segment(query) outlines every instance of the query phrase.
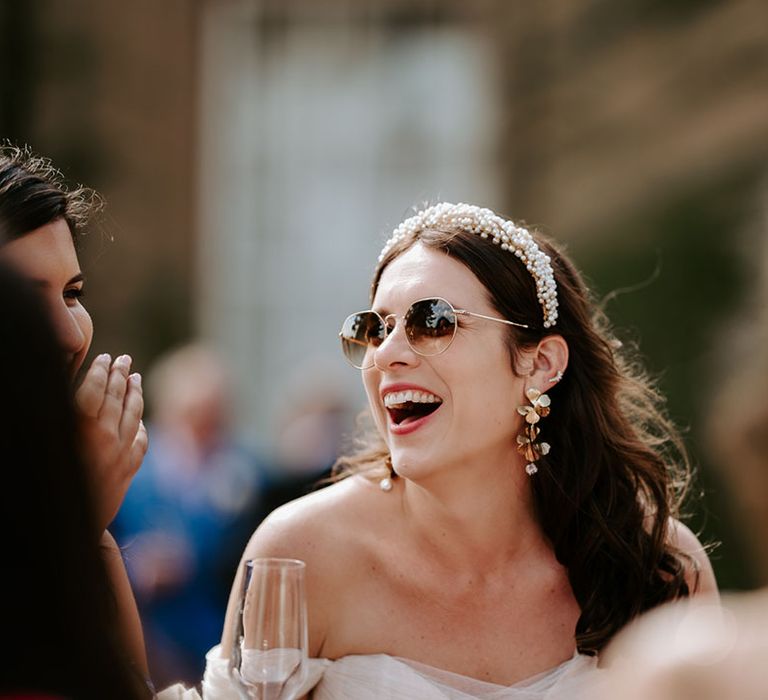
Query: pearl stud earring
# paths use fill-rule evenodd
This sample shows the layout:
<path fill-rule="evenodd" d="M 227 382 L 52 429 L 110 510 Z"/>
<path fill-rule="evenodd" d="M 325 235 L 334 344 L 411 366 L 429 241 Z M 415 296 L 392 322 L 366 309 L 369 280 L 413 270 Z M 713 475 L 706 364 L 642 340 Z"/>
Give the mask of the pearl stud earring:
<path fill-rule="evenodd" d="M 391 456 L 387 456 L 385 460 L 385 465 L 387 469 L 387 475 L 379 481 L 379 487 L 382 491 L 387 492 L 391 491 L 393 487 L 393 479 L 395 476 L 392 464 Z"/>

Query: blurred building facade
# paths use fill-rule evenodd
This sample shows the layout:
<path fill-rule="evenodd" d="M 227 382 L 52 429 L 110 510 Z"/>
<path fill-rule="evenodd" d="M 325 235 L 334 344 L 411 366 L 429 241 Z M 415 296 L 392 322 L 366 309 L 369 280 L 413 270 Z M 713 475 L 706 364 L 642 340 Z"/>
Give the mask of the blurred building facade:
<path fill-rule="evenodd" d="M 336 362 L 335 330 L 347 312 L 366 305 L 367 284 L 380 243 L 414 203 L 441 198 L 473 200 L 548 229 L 571 246 L 602 292 L 647 277 L 660 248 L 665 266 L 655 290 L 616 307 L 618 319 L 637 327 L 655 369 L 669 371 L 663 386 L 671 395 L 674 418 L 696 425 L 706 396 L 701 389 L 721 360 L 707 351 L 744 285 L 738 253 L 753 209 L 756 213 L 768 155 L 768 6 L 761 0 L 625 0 L 546 0 L 539 2 L 424 0 L 180 0 L 120 2 L 116 0 L 34 0 L 0 4 L 0 25 L 7 40 L 0 49 L 0 134 L 51 156 L 70 176 L 99 188 L 111 206 L 103 228 L 116 240 L 108 244 L 97 231 L 85 247 L 96 331 L 95 351 L 132 351 L 141 365 L 172 344 L 199 333 L 220 346 L 240 379 L 240 419 L 263 444 L 278 423 L 284 389 L 313 363 Z M 749 576 L 725 546 L 715 564 L 726 583 L 748 585 Z M 338 359 L 339 381 L 359 403 L 355 377 Z M 703 454 L 698 455 L 707 492 L 719 491 Z M 703 451 L 693 430 L 693 449 Z"/>

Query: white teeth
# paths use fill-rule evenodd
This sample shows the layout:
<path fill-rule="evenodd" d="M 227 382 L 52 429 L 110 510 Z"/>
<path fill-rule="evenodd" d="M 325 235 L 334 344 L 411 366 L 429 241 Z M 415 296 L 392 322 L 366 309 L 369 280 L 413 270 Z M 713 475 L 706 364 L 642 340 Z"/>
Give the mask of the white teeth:
<path fill-rule="evenodd" d="M 407 390 L 388 393 L 384 398 L 384 403 L 385 407 L 390 408 L 407 402 L 416 403 L 441 403 L 442 401 L 439 397 L 429 392 L 421 391 Z"/>

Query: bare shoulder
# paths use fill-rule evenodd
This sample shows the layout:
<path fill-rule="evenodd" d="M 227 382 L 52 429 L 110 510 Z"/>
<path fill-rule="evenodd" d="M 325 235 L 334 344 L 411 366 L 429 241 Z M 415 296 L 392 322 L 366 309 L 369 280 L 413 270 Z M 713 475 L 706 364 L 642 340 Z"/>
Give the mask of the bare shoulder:
<path fill-rule="evenodd" d="M 360 570 L 361 564 L 376 538 L 386 517 L 393 517 L 391 500 L 372 482 L 360 476 L 353 476 L 280 507 L 267 517 L 252 536 L 243 554 L 243 560 L 261 557 L 274 557 L 300 559 L 306 563 L 307 602 L 309 613 L 310 654 L 316 656 L 320 654 L 327 635 L 338 615 L 339 606 L 343 606 L 343 594 Z M 235 616 L 237 592 L 240 588 L 241 568 L 233 584 L 222 640 L 223 654 L 228 653 Z"/>
<path fill-rule="evenodd" d="M 705 548 L 695 534 L 685 524 L 671 517 L 669 524 L 669 542 L 676 548 L 691 557 L 693 564 L 689 566 L 685 576 L 692 594 L 701 595 L 711 595 L 718 596 L 718 589 L 713 569 Z"/>
<path fill-rule="evenodd" d="M 251 538 L 244 552 L 244 558 L 265 557 L 285 557 L 302 559 L 317 570 L 339 566 L 337 556 L 346 554 L 344 559 L 348 558 L 350 548 L 354 548 L 380 515 L 387 505 L 382 493 L 374 484 L 361 476 L 353 476 L 286 504 L 273 511 L 262 523 Z"/>

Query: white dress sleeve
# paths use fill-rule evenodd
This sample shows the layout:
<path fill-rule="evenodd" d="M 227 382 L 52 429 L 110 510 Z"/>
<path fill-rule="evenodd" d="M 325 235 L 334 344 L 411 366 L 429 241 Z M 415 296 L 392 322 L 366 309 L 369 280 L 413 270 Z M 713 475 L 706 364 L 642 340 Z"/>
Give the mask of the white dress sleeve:
<path fill-rule="evenodd" d="M 228 672 L 228 660 L 221 655 L 220 645 L 216 645 L 206 655 L 206 667 L 202 684 L 203 700 L 240 700 L 240 696 L 233 685 Z M 326 669 L 332 662 L 325 659 L 309 659 L 303 681 L 298 692 L 299 698 L 314 688 L 321 679 Z"/>
<path fill-rule="evenodd" d="M 155 700 L 201 700 L 200 696 L 195 688 L 186 688 L 181 682 L 160 691 L 155 697 Z"/>

